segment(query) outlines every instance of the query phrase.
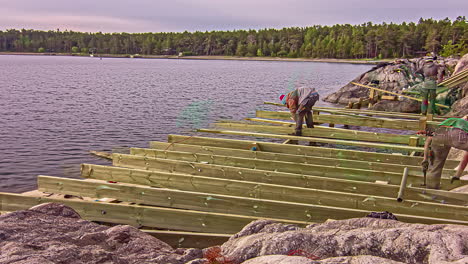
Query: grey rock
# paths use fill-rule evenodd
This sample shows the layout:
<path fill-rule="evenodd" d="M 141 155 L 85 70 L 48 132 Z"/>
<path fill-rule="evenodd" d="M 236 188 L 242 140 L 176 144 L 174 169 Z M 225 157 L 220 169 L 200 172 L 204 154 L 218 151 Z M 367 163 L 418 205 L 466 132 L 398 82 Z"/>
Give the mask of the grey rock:
<path fill-rule="evenodd" d="M 448 114 L 448 116 L 457 116 L 461 117 L 467 115 L 468 113 L 468 82 L 461 84 L 460 86 L 462 90 L 462 94 L 461 98 L 452 105 L 452 109 Z M 454 75 L 468 68 L 468 54 L 465 54 L 458 62 L 455 68 L 453 75 Z"/>
<path fill-rule="evenodd" d="M 365 256 L 343 257 L 337 257 L 320 260 L 312 260 L 306 257 L 298 256 L 272 255 L 263 256 L 254 258 L 246 261 L 241 264 L 269 264 L 273 263 L 278 264 L 404 264 L 403 262 L 399 262 L 377 257 L 373 256 Z"/>
<path fill-rule="evenodd" d="M 397 112 L 415 113 L 419 113 L 420 112 L 421 104 L 420 102 L 414 100 L 403 98 L 401 100 L 397 101 L 386 100 L 382 100 L 377 103 L 370 108 L 371 110 L 384 111 L 390 111 L 390 110 L 387 109 L 391 109 L 391 111 Z"/>
<path fill-rule="evenodd" d="M 234 263 L 240 263 L 256 257 L 267 255 L 287 255 L 294 251 L 300 250 L 310 256 L 316 256 L 323 260 L 339 257 L 373 256 L 384 260 L 374 263 L 393 263 L 397 262 L 410 263 L 468 263 L 468 227 L 459 225 L 429 225 L 404 223 L 392 220 L 369 218 L 356 218 L 345 220 L 329 221 L 325 223 L 312 225 L 306 228 L 300 228 L 275 232 L 263 232 L 271 222 L 262 220 L 256 221 L 248 226 L 262 226 L 257 233 L 247 232 L 243 229 L 240 233 L 246 234 L 230 240 L 221 246 L 223 256 Z M 364 259 L 349 258 L 344 263 L 373 263 Z"/>
<path fill-rule="evenodd" d="M 454 71 L 452 75 L 454 75 L 462 71 L 467 68 L 468 68 L 468 53 L 467 53 L 459 60 L 455 67 Z"/>
<path fill-rule="evenodd" d="M 112 227 L 103 226 L 81 219 L 72 208 L 59 204 L 50 203 L 37 206 L 27 210 L 13 212 L 0 216 L 0 263 L 4 264 L 11 263 L 36 263 L 40 264 L 59 263 L 69 264 L 88 263 L 113 263 L 120 264 L 143 263 L 158 263 L 181 264 L 203 256 L 200 249 L 180 249 L 176 250 L 167 244 L 133 227 L 120 225 Z"/>
<path fill-rule="evenodd" d="M 374 85 L 378 88 L 393 92 L 401 93 L 401 91 L 408 89 L 423 81 L 421 74 L 426 78 L 432 78 L 441 80 L 444 77 L 448 77 L 449 69 L 458 61 L 455 59 L 446 59 L 442 58 L 438 60 L 434 61 L 427 58 L 418 58 L 409 60 L 405 59 L 396 60 L 390 63 L 383 63 L 378 65 L 367 72 L 355 78 L 352 82 L 368 85 Z M 369 89 L 357 86 L 350 82 L 335 93 L 330 94 L 324 98 L 324 101 L 332 103 L 345 104 L 349 102 L 357 102 L 362 98 L 364 99 L 369 97 Z M 382 101 L 374 106 L 373 110 L 404 112 L 419 112 L 420 103 L 404 100 L 399 101 Z"/>
<path fill-rule="evenodd" d="M 208 259 L 202 258 L 197 258 L 199 259 L 195 259 L 190 261 L 184 264 L 210 264 L 210 261 Z"/>
<path fill-rule="evenodd" d="M 250 259 L 244 262 L 241 263 L 244 264 L 269 264 L 273 263 L 282 264 L 315 264 L 319 263 L 319 262 L 312 260 L 306 257 L 298 256 L 276 255 L 269 255 L 265 256 L 262 256 Z"/>

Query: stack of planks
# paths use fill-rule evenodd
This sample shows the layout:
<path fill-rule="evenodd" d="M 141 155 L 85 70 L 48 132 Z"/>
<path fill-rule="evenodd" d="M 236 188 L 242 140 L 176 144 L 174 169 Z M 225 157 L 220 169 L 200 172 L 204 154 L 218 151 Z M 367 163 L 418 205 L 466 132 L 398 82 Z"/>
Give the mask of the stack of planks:
<path fill-rule="evenodd" d="M 38 175 L 38 190 L 22 194 L 0 193 L 1 205 L 0 211 L 6 212 L 24 209 L 44 202 L 57 202 L 72 206 L 84 219 L 111 224 L 127 224 L 136 226 L 176 247 L 206 247 L 222 243 L 251 221 L 262 218 L 303 226 L 328 220 L 362 217 L 373 211 L 388 211 L 394 213 L 400 221 L 430 224 L 440 223 L 468 224 L 468 194 L 449 191 L 454 188 L 465 185 L 466 181 L 449 182 L 458 161 L 448 160 L 443 175 L 441 190 L 430 190 L 422 188 L 423 178 L 420 169 L 421 157 L 336 148 L 295 145 L 259 141 L 193 136 L 169 135 L 167 142 L 150 142 L 149 148 L 132 148 L 129 154 L 115 153 L 111 155 L 113 166 L 81 164 L 81 176 L 85 179 L 72 179 Z M 203 129 L 199 131 L 259 137 L 306 140 L 325 143 L 415 152 L 421 152 L 421 138 L 409 135 L 387 134 L 323 127 L 303 131 L 305 137 L 296 137 L 287 135 L 293 129 L 290 123 L 276 120 L 265 121 L 264 118 L 285 117 L 282 112 L 263 114 L 256 113 L 258 118 L 250 121 L 261 122 L 269 125 L 249 124 L 238 122 L 217 122 L 215 126 L 226 130 Z M 403 201 L 398 203 L 397 196 L 405 167 L 409 173 Z M 336 118 L 332 122 L 339 123 L 341 119 Z M 385 118 L 380 124 L 388 124 Z"/>

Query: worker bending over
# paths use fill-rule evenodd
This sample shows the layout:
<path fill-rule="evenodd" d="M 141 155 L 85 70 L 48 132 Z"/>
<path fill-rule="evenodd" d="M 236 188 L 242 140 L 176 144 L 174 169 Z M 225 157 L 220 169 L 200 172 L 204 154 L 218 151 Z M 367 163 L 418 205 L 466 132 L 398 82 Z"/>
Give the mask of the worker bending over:
<path fill-rule="evenodd" d="M 294 135 L 298 136 L 302 136 L 302 128 L 304 117 L 308 128 L 314 128 L 313 121 L 312 113 L 311 111 L 313 106 L 319 99 L 319 95 L 314 88 L 306 87 L 300 87 L 291 92 L 286 95 L 281 95 L 280 98 L 281 102 L 290 110 L 292 118 L 296 123 L 295 131 Z"/>
<path fill-rule="evenodd" d="M 428 137 L 426 144 L 426 149 L 429 145 L 431 149 L 430 154 L 425 156 L 424 155 L 423 166 L 428 163 L 427 188 L 436 189 L 440 189 L 440 181 L 443 168 L 451 147 L 465 151 L 464 155 L 456 173 L 452 180 L 460 178 L 468 162 L 468 115 L 462 118 L 449 118 L 438 125 L 432 137 Z M 433 157 L 428 158 L 429 155 Z"/>

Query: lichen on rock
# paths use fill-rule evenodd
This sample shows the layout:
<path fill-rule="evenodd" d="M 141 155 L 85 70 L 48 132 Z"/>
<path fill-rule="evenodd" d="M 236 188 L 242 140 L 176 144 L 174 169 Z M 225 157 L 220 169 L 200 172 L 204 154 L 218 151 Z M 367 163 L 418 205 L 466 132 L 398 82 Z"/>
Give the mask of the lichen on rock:
<path fill-rule="evenodd" d="M 428 78 L 437 79 L 439 82 L 467 68 L 468 68 L 468 53 L 458 60 L 451 58 L 439 58 L 435 61 L 433 58 L 399 59 L 392 62 L 379 64 L 368 71 L 355 78 L 352 82 L 368 85 L 392 92 L 401 93 L 407 90 L 417 90 L 418 85 Z M 369 89 L 355 85 L 350 82 L 334 93 L 330 94 L 323 99 L 327 102 L 342 104 L 355 103 L 362 99 L 369 98 Z M 453 104 L 452 111 L 447 115 L 458 116 L 462 116 L 468 113 L 468 82 L 460 85 L 461 92 L 461 97 L 457 98 L 456 90 L 449 90 L 438 96 L 438 100 L 442 103 Z M 420 102 L 400 97 L 398 101 L 382 100 L 374 104 L 371 108 L 372 110 L 385 111 L 417 113 L 420 112 Z"/>
<path fill-rule="evenodd" d="M 104 226 L 81 219 L 78 213 L 68 206 L 54 203 L 46 203 L 29 209 L 5 214 L 0 216 L 0 263 L 38 263 L 42 264 L 57 263 L 75 264 L 82 263 L 114 263 L 121 264 L 144 263 L 157 263 L 180 264 L 202 257 L 201 249 L 174 249 L 164 242 L 133 227 L 125 225 L 120 225 L 112 227 Z"/>
<path fill-rule="evenodd" d="M 225 258 L 236 264 L 261 256 L 272 255 L 286 255 L 291 254 L 291 250 L 299 250 L 309 256 L 318 256 L 321 260 L 313 263 L 438 263 L 468 263 L 468 240 L 468 227 L 459 225 L 429 225 L 404 223 L 393 220 L 369 218 L 358 218 L 347 220 L 331 221 L 321 224 L 316 224 L 306 228 L 293 228 L 289 227 L 283 229 L 275 227 L 278 232 L 270 232 L 268 226 L 273 223 L 263 220 L 254 222 L 244 228 L 252 230 L 252 227 L 258 227 L 254 233 L 242 229 L 240 233 L 245 235 L 235 237 L 222 245 L 222 253 Z M 256 263 L 252 260 L 247 264 L 263 263 L 261 258 Z M 336 260 L 341 257 L 344 262 L 331 262 Z"/>

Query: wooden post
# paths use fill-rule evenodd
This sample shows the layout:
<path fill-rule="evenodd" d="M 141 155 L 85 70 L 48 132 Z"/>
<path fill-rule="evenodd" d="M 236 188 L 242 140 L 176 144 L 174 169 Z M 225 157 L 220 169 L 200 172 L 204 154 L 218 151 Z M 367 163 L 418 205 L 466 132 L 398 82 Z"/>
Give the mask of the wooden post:
<path fill-rule="evenodd" d="M 397 199 L 398 202 L 402 202 L 403 200 L 404 191 L 406 187 L 407 177 L 408 179 L 408 168 L 405 168 L 403 174 L 401 182 L 400 187 L 398 194 Z"/>
<path fill-rule="evenodd" d="M 375 90 L 374 89 L 370 89 L 369 96 L 369 101 L 368 108 L 371 108 L 373 106 L 375 94 Z"/>
<path fill-rule="evenodd" d="M 427 127 L 427 116 L 422 116 L 419 120 L 419 130 L 425 131 Z"/>

